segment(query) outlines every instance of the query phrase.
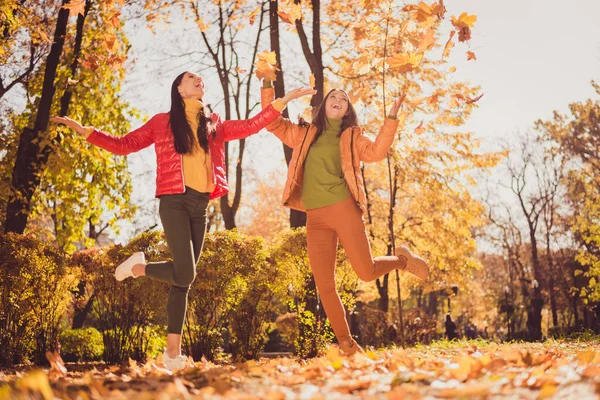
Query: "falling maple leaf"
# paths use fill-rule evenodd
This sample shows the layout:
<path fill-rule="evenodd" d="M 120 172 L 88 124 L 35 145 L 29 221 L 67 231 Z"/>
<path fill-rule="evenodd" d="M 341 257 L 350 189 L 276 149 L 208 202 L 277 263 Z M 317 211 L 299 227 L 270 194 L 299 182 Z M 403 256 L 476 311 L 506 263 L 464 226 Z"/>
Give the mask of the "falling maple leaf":
<path fill-rule="evenodd" d="M 449 56 L 451 50 L 454 46 L 454 42 L 452 40 L 456 32 L 451 30 L 449 38 L 445 45 L 443 52 L 442 58 Z"/>
<path fill-rule="evenodd" d="M 454 72 L 456 71 L 456 67 L 454 66 L 453 66 L 449 68 L 449 72 L 453 73 Z"/>
<path fill-rule="evenodd" d="M 205 32 L 210 26 L 210 24 L 206 24 L 203 19 L 202 17 L 198 17 L 195 21 L 198 27 L 201 32 Z"/>
<path fill-rule="evenodd" d="M 309 83 L 311 88 L 314 88 L 315 86 L 315 79 L 314 74 L 311 74 L 309 78 Z"/>
<path fill-rule="evenodd" d="M 292 21 L 301 20 L 302 18 L 302 9 L 301 4 L 294 3 L 291 8 L 290 15 Z"/>
<path fill-rule="evenodd" d="M 471 104 L 476 102 L 482 98 L 484 94 L 483 92 L 482 94 L 474 98 L 467 97 L 465 100 L 465 101 L 467 104 Z"/>
<path fill-rule="evenodd" d="M 421 121 L 419 125 L 414 129 L 414 132 L 418 135 L 420 135 L 426 132 L 426 130 L 423 126 L 423 121 Z"/>
<path fill-rule="evenodd" d="M 452 23 L 457 30 L 459 34 L 459 41 L 461 42 L 468 41 L 471 37 L 471 29 L 476 21 L 478 16 L 474 15 L 468 15 L 465 11 L 457 18 L 452 16 Z"/>
<path fill-rule="evenodd" d="M 62 8 L 68 9 L 72 15 L 74 15 L 79 14 L 83 16 L 85 12 L 85 0 L 71 0 L 71 2 L 62 6 Z"/>
<path fill-rule="evenodd" d="M 61 377 L 67 377 L 68 372 L 60 355 L 57 351 L 53 352 L 47 351 L 45 355 L 51 366 L 51 371 L 54 376 Z"/>
<path fill-rule="evenodd" d="M 290 14 L 283 11 L 278 11 L 277 13 L 282 20 L 284 22 L 288 24 L 293 24 L 293 22 L 292 18 Z"/>
<path fill-rule="evenodd" d="M 476 56 L 474 52 L 470 51 L 468 51 L 466 52 L 467 56 L 467 60 L 476 60 Z"/>
<path fill-rule="evenodd" d="M 257 8 L 248 15 L 250 25 L 253 25 L 255 21 L 255 19 L 259 12 L 260 8 Z"/>
<path fill-rule="evenodd" d="M 429 28 L 428 30 L 423 36 L 420 42 L 417 47 L 417 52 L 422 52 L 426 51 L 430 49 L 434 46 L 435 42 L 435 29 L 433 28 Z"/>
<path fill-rule="evenodd" d="M 276 65 L 276 53 L 273 51 L 264 51 L 256 56 L 259 60 L 263 60 L 267 62 L 268 64 L 272 65 Z"/>
<path fill-rule="evenodd" d="M 423 57 L 423 53 L 416 53 L 411 52 L 407 53 L 400 53 L 396 54 L 388 59 L 389 68 L 391 69 L 398 70 L 398 72 L 403 73 L 411 71 L 419 65 Z"/>
<path fill-rule="evenodd" d="M 247 70 L 240 67 L 237 67 L 236 70 L 238 73 L 242 74 L 247 72 Z"/>

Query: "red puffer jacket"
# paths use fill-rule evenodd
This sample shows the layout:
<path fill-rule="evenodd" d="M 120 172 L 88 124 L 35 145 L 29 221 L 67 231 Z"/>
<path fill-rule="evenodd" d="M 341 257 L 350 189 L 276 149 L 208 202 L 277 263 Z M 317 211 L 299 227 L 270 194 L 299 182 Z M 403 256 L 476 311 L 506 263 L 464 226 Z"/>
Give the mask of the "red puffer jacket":
<path fill-rule="evenodd" d="M 180 194 L 185 192 L 185 185 L 183 176 L 182 155 L 176 152 L 172 132 L 169 121 L 169 113 L 162 113 L 154 116 L 146 124 L 122 137 L 117 137 L 96 129 L 87 137 L 87 141 L 115 154 L 124 155 L 135 152 L 154 144 L 157 160 L 156 197 L 169 194 Z M 216 136 L 209 135 L 209 147 L 212 163 L 212 173 L 215 190 L 210 194 L 211 199 L 221 197 L 229 191 L 225 171 L 224 142 L 245 138 L 259 131 L 272 121 L 279 117 L 280 113 L 271 105 L 253 118 L 246 120 L 234 120 L 222 121 L 216 113 L 211 115 L 212 120 L 216 127 Z"/>

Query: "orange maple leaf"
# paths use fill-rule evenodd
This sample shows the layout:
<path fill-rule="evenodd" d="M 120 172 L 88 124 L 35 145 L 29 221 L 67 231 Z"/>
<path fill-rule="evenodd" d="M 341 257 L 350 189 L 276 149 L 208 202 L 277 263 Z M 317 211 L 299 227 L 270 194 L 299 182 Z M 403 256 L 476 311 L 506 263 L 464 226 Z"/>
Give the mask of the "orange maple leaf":
<path fill-rule="evenodd" d="M 467 104 L 471 104 L 476 102 L 483 97 L 484 94 L 482 92 L 482 94 L 474 98 L 467 97 L 465 100 L 465 101 Z"/>
<path fill-rule="evenodd" d="M 401 73 L 409 72 L 419 65 L 423 57 L 423 53 L 417 53 L 409 52 L 407 53 L 400 53 L 396 54 L 388 59 L 389 68 L 392 69 L 397 70 Z"/>
<path fill-rule="evenodd" d="M 418 43 L 417 51 L 419 52 L 423 52 L 430 49 L 434 46 L 435 42 L 435 29 L 433 28 L 429 28 L 428 30 L 423 36 L 419 44 Z"/>
<path fill-rule="evenodd" d="M 85 0 L 71 0 L 71 2 L 62 6 L 62 8 L 68 9 L 73 15 L 80 14 L 83 16 L 85 12 Z"/>
<path fill-rule="evenodd" d="M 469 15 L 464 11 L 458 18 L 452 16 L 452 23 L 458 32 L 459 34 L 459 41 L 462 42 L 469 40 L 471 37 L 471 29 L 477 19 L 477 15 Z"/>
<path fill-rule="evenodd" d="M 247 72 L 247 70 L 240 67 L 237 67 L 236 70 L 238 73 L 242 74 Z"/>
<path fill-rule="evenodd" d="M 452 40 L 454 36 L 456 33 L 455 31 L 451 31 L 450 34 L 450 36 L 448 40 L 445 45 L 443 53 L 442 58 L 449 56 L 451 50 L 454 46 L 454 42 Z"/>
<path fill-rule="evenodd" d="M 423 121 L 421 121 L 419 125 L 414 129 L 414 132 L 418 135 L 422 134 L 426 132 L 426 130 L 423 126 Z"/>
<path fill-rule="evenodd" d="M 471 51 L 467 51 L 467 60 L 476 60 L 476 57 L 475 53 Z"/>
<path fill-rule="evenodd" d="M 110 52 L 113 52 L 119 48 L 119 44 L 116 40 L 116 36 L 112 35 L 106 35 L 104 39 L 104 45 L 106 49 Z"/>
<path fill-rule="evenodd" d="M 293 22 L 292 18 L 290 14 L 283 11 L 278 11 L 277 13 L 282 20 L 284 22 L 288 24 L 293 24 Z"/>
<path fill-rule="evenodd" d="M 260 9 L 258 8 L 257 8 L 249 14 L 249 21 L 250 25 L 253 25 L 255 21 L 256 16 L 257 16 Z"/>
<path fill-rule="evenodd" d="M 267 62 L 268 64 L 272 65 L 276 65 L 276 53 L 273 51 L 266 51 L 266 50 L 256 56 L 259 60 L 263 60 Z"/>

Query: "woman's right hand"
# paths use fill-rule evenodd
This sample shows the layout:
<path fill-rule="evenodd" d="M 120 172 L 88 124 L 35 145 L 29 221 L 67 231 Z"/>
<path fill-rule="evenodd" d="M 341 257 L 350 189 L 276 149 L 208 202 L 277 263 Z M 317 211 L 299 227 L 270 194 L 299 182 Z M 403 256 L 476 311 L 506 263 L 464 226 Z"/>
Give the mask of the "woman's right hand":
<path fill-rule="evenodd" d="M 85 128 L 78 122 L 69 118 L 70 117 L 52 117 L 49 121 L 62 124 L 72 129 L 77 133 L 82 136 L 85 136 Z"/>
<path fill-rule="evenodd" d="M 290 91 L 286 93 L 282 99 L 286 104 L 290 101 L 307 95 L 313 95 L 317 93 L 318 92 L 314 89 L 309 87 L 301 87 Z"/>

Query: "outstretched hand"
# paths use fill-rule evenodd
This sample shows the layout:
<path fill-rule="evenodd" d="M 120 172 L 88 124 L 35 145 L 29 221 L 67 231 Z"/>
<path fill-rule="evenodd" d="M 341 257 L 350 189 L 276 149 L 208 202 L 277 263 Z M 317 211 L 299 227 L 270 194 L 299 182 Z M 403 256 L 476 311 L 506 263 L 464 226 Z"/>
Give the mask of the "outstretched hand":
<path fill-rule="evenodd" d="M 287 92 L 283 98 L 282 99 L 286 104 L 290 101 L 307 95 L 313 95 L 317 93 L 318 92 L 314 89 L 307 87 L 301 87 Z"/>
<path fill-rule="evenodd" d="M 398 112 L 406 97 L 406 94 L 403 94 L 395 100 L 391 108 L 390 107 L 389 115 L 394 117 L 397 116 Z"/>
<path fill-rule="evenodd" d="M 74 130 L 78 134 L 83 136 L 85 131 L 84 127 L 78 122 L 68 117 L 52 117 L 49 121 L 62 124 Z"/>

